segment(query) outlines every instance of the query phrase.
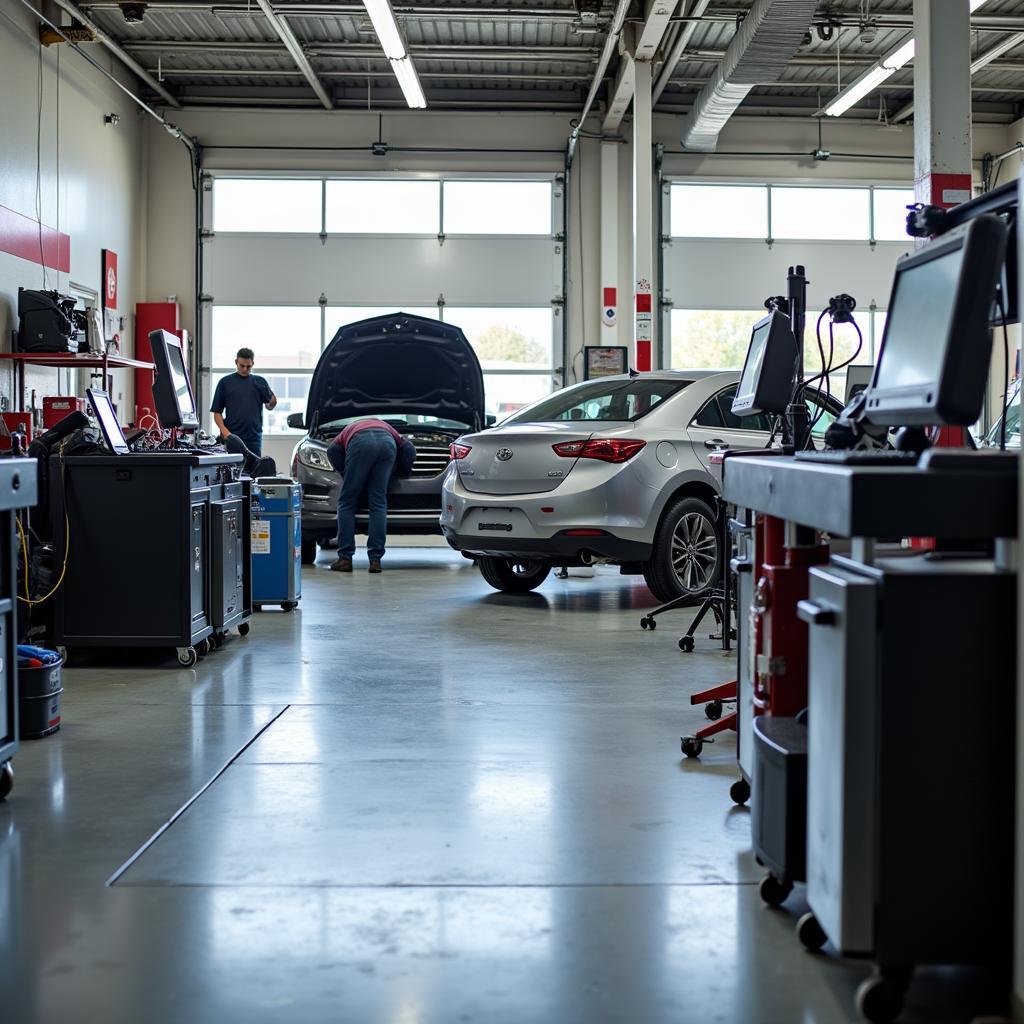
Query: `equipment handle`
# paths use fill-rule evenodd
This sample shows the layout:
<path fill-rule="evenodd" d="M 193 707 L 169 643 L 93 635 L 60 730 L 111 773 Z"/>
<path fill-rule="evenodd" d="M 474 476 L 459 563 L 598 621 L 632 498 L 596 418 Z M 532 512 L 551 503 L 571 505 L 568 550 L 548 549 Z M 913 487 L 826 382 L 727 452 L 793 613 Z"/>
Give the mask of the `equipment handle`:
<path fill-rule="evenodd" d="M 824 607 L 811 600 L 802 600 L 797 603 L 797 615 L 803 621 L 811 625 L 834 625 L 838 619 L 835 611 Z"/>

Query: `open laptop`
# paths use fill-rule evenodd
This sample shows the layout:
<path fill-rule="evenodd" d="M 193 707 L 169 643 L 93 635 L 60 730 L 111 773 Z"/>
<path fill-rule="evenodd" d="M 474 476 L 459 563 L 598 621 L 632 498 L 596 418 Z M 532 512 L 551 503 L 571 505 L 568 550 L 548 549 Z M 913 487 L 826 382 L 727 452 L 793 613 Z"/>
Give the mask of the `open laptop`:
<path fill-rule="evenodd" d="M 95 414 L 106 443 L 114 454 L 128 454 L 130 450 L 107 392 L 103 390 L 89 388 L 85 391 L 90 405 Z"/>

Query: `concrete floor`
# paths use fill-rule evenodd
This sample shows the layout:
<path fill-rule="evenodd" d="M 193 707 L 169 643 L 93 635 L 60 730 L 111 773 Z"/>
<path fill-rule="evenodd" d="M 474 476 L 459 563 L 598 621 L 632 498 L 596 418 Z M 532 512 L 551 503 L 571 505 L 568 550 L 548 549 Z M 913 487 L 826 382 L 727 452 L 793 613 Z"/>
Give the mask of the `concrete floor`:
<path fill-rule="evenodd" d="M 52 738 L 23 744 L 14 793 L 0 808 L 0 1020 L 7 1024 L 339 1022 L 409 1024 L 460 1022 L 830 1024 L 855 1020 L 851 999 L 867 966 L 803 952 L 792 934 L 801 894 L 779 912 L 759 900 L 746 810 L 732 805 L 727 791 L 736 774 L 733 736 L 707 748 L 701 761 L 682 761 L 677 739 L 705 721 L 687 702 L 687 691 L 730 678 L 732 660 L 705 638 L 691 656 L 675 648 L 689 615 L 667 616 L 654 634 L 639 630 L 639 617 L 653 602 L 642 582 L 603 569 L 592 579 L 549 580 L 536 594 L 514 599 L 488 590 L 473 565 L 441 548 L 390 551 L 383 576 L 333 574 L 322 563 L 305 570 L 303 603 L 297 613 L 260 613 L 248 638 L 237 638 L 189 671 L 148 655 L 108 657 L 65 671 L 64 729 Z M 999 1005 L 986 981 L 960 972 L 922 972 L 911 991 L 905 1021 L 961 1022 Z"/>

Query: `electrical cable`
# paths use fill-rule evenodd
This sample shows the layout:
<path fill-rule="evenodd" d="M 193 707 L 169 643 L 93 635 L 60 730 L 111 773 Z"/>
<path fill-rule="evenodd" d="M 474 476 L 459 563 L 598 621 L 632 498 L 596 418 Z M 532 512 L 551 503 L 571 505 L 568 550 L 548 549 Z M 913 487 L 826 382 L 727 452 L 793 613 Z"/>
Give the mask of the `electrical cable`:
<path fill-rule="evenodd" d="M 41 598 L 34 600 L 18 597 L 19 601 L 33 607 L 40 605 L 52 597 L 60 588 L 65 578 L 68 564 L 70 545 L 70 536 L 69 519 L 66 500 L 64 506 L 64 552 L 61 572 L 57 581 L 49 592 Z M 26 568 L 26 594 L 30 593 L 28 586 L 28 565 L 27 546 L 23 529 L 20 520 L 16 519 L 22 542 L 22 547 Z M 60 453 L 62 488 L 66 486 L 66 467 L 64 461 L 64 446 L 67 439 L 61 440 Z"/>
<path fill-rule="evenodd" d="M 1009 373 L 1009 355 L 1010 351 L 1003 294 L 1001 286 L 997 291 L 997 297 L 1000 313 L 1003 334 L 1004 352 L 1004 377 L 1003 406 L 1000 431 L 1000 451 L 1006 451 L 1006 423 L 1008 411 Z"/>
<path fill-rule="evenodd" d="M 38 46 L 37 85 L 37 121 L 36 144 L 36 179 L 35 202 L 40 261 L 42 272 L 42 287 L 45 291 L 47 283 L 43 236 L 42 211 L 41 154 L 43 94 L 43 50 L 41 37 Z"/>

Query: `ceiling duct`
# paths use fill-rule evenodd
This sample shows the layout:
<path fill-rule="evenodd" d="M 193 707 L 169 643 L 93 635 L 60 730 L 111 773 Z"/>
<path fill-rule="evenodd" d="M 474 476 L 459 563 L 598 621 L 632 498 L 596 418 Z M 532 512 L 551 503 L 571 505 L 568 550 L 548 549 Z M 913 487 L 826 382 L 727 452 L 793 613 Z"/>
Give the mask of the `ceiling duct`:
<path fill-rule="evenodd" d="M 681 139 L 684 149 L 706 152 L 715 152 L 720 132 L 753 87 L 777 82 L 809 30 L 817 7 L 817 0 L 755 0 L 732 40 L 717 71 L 698 96 L 684 122 Z"/>

